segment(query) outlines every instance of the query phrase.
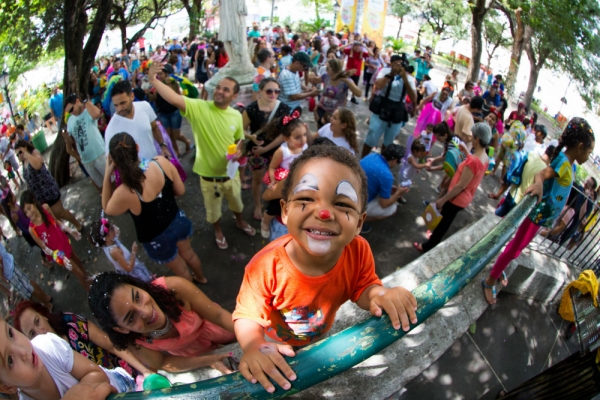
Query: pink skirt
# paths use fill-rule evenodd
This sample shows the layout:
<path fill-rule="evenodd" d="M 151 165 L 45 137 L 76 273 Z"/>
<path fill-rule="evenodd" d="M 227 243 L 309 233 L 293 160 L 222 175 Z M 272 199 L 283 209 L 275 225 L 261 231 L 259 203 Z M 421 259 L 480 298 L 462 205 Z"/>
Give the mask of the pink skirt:
<path fill-rule="evenodd" d="M 280 181 L 284 179 L 288 176 L 289 172 L 289 170 L 280 167 L 275 170 L 274 176 L 276 181 Z M 267 185 L 271 184 L 270 179 L 269 174 L 270 173 L 266 172 L 263 178 L 263 182 Z"/>
<path fill-rule="evenodd" d="M 431 102 L 424 106 L 424 107 L 420 114 L 418 119 L 416 125 L 413 135 L 414 137 L 418 137 L 422 131 L 426 130 L 428 124 L 436 125 L 442 121 L 442 116 L 440 110 L 436 109 Z M 432 145 L 434 142 L 432 140 Z"/>

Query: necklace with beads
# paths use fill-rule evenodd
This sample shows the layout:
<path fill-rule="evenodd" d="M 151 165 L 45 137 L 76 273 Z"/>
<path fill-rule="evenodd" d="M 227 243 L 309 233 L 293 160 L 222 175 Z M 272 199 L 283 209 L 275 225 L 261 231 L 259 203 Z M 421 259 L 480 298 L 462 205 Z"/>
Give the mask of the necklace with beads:
<path fill-rule="evenodd" d="M 168 316 L 165 315 L 166 320 L 166 324 L 165 327 L 159 330 L 155 330 L 151 332 L 149 337 L 145 339 L 148 343 L 152 343 L 152 339 L 162 336 L 169 332 L 173 327 L 173 325 L 168 317 Z"/>

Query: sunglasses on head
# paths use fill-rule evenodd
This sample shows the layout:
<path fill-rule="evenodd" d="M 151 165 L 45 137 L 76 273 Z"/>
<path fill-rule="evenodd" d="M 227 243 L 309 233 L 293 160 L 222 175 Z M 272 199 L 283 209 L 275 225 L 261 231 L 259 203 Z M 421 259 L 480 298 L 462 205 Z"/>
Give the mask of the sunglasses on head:
<path fill-rule="evenodd" d="M 281 90 L 279 89 L 268 89 L 265 91 L 267 95 L 271 95 L 275 93 L 276 94 L 280 94 Z"/>

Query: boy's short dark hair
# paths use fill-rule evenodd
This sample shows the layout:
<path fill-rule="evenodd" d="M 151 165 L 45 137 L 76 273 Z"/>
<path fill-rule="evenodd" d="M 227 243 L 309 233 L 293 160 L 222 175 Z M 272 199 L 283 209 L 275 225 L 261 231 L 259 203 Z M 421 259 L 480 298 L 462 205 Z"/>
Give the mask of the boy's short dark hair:
<path fill-rule="evenodd" d="M 347 150 L 341 147 L 324 144 L 319 145 L 312 145 L 307 150 L 303 151 L 301 155 L 292 162 L 287 179 L 284 182 L 282 190 L 282 199 L 287 201 L 290 190 L 296 171 L 300 168 L 307 162 L 314 159 L 327 158 L 344 165 L 348 166 L 359 179 L 361 185 L 360 192 L 361 208 L 360 213 L 365 212 L 367 204 L 367 178 L 356 157 Z"/>
<path fill-rule="evenodd" d="M 266 48 L 259 50 L 259 51 L 257 55 L 258 61 L 261 63 L 265 62 L 271 55 L 272 53 L 270 49 L 267 49 Z"/>
<path fill-rule="evenodd" d="M 288 55 L 286 54 L 291 54 L 293 50 L 291 46 L 287 45 L 285 45 L 281 47 L 280 52 L 283 54 Z"/>
<path fill-rule="evenodd" d="M 110 94 L 111 98 L 117 95 L 124 93 L 129 96 L 132 94 L 132 88 L 131 83 L 127 80 L 119 80 L 119 81 L 115 83 L 111 90 Z"/>
<path fill-rule="evenodd" d="M 480 96 L 474 96 L 470 101 L 470 108 L 473 109 L 481 110 L 483 107 L 484 103 L 484 99 Z"/>

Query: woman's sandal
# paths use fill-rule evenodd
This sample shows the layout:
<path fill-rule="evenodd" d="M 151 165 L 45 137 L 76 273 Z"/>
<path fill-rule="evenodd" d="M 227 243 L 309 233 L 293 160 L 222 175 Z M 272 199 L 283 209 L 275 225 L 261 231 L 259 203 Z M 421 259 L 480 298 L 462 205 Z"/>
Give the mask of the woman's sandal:
<path fill-rule="evenodd" d="M 483 278 L 481 281 L 481 284 L 484 291 L 484 296 L 488 304 L 492 305 L 496 304 L 497 293 L 496 289 L 494 285 L 490 286 L 485 283 L 485 279 L 487 278 Z M 492 298 L 494 301 L 493 303 L 489 302 L 487 298 L 485 290 L 487 289 L 491 289 L 492 293 Z"/>
<path fill-rule="evenodd" d="M 218 247 L 223 250 L 228 248 L 228 244 L 225 237 L 223 237 L 220 241 L 217 237 L 215 240 Z"/>
<path fill-rule="evenodd" d="M 499 196 L 494 193 L 490 193 L 489 195 L 488 193 L 488 198 L 496 200 L 498 200 L 500 196 Z"/>
<path fill-rule="evenodd" d="M 506 275 L 504 271 L 502 273 L 502 279 L 500 279 L 500 283 L 501 283 L 503 287 L 507 287 L 508 283 L 508 280 Z"/>
<path fill-rule="evenodd" d="M 414 248 L 421 253 L 424 253 L 424 251 L 422 247 L 421 243 L 417 242 L 414 242 L 413 245 Z"/>

